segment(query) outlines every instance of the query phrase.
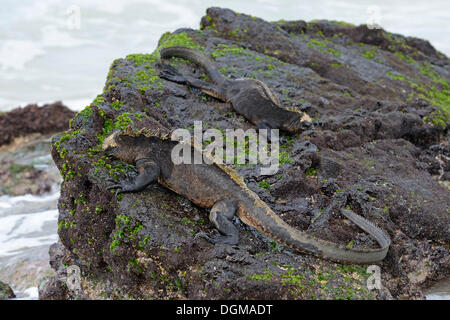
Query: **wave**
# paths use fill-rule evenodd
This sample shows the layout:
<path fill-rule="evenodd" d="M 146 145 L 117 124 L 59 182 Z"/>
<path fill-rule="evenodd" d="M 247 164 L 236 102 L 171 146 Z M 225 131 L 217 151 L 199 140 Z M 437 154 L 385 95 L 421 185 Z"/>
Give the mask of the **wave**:
<path fill-rule="evenodd" d="M 56 230 L 57 230 L 57 224 L 58 210 L 47 210 L 49 211 L 38 212 L 27 214 L 11 215 L 0 218 L 0 257 L 18 254 L 20 252 L 30 248 L 55 243 L 58 238 Z"/>

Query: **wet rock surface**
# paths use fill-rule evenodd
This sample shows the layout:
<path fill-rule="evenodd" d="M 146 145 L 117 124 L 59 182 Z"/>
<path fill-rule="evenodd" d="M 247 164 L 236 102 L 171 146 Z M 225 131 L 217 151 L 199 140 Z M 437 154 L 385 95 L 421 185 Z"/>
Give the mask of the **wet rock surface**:
<path fill-rule="evenodd" d="M 75 116 L 68 131 L 53 138 L 52 156 L 64 179 L 58 206 L 60 214 L 58 231 L 62 245 L 52 253 L 52 266 L 58 274 L 65 275 L 67 265 L 74 264 L 82 268 L 81 291 L 75 294 L 67 290 L 57 276 L 40 289 L 40 297 L 78 298 L 217 299 L 423 299 L 423 288 L 450 275 L 449 246 L 449 150 L 448 121 L 450 61 L 426 41 L 336 22 L 282 21 L 271 23 L 226 9 L 210 8 L 201 21 L 201 30 L 181 29 L 161 37 L 158 48 L 153 54 L 133 54 L 113 62 L 103 92 L 85 109 Z M 234 166 L 252 190 L 288 223 L 315 236 L 351 247 L 376 247 L 376 241 L 338 214 L 341 207 L 348 207 L 384 229 L 393 240 L 387 258 L 380 264 L 383 289 L 368 291 L 366 266 L 344 265 L 293 252 L 236 219 L 235 223 L 241 233 L 239 246 L 212 245 L 194 236 L 200 232 L 209 232 L 214 228 L 208 221 L 209 210 L 197 207 L 183 197 L 155 184 L 140 193 L 116 196 L 107 190 L 107 178 L 123 179 L 136 174 L 135 168 L 106 157 L 99 148 L 103 139 L 114 129 L 125 129 L 129 124 L 133 129 L 152 128 L 157 123 L 169 129 L 184 128 L 192 130 L 194 121 L 202 121 L 204 128 L 253 128 L 252 124 L 234 112 L 230 105 L 207 96 L 198 90 L 166 81 L 157 76 L 158 49 L 174 44 L 200 49 L 214 59 L 220 71 L 231 78 L 250 77 L 263 81 L 278 95 L 282 104 L 308 113 L 314 119 L 314 127 L 297 135 L 282 135 L 280 170 L 273 176 L 260 176 L 258 166 L 244 165 Z M 203 71 L 183 60 L 175 59 L 169 62 L 184 73 L 204 79 Z"/>

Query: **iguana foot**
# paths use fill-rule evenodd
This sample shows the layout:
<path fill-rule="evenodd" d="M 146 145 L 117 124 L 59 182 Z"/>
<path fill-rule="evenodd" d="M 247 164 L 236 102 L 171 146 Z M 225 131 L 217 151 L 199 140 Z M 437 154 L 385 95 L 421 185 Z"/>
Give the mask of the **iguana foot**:
<path fill-rule="evenodd" d="M 280 145 L 284 145 L 288 143 L 289 142 L 287 138 L 283 136 L 281 136 L 280 138 L 279 136 L 279 141 Z"/>
<path fill-rule="evenodd" d="M 116 179 L 110 178 L 106 178 L 105 181 L 112 183 L 116 183 L 117 185 L 118 181 Z"/>
<path fill-rule="evenodd" d="M 159 66 L 160 71 L 159 73 L 159 77 L 167 80 L 173 82 L 181 84 L 186 84 L 187 81 L 183 75 L 175 68 L 169 65 L 164 63 L 160 63 Z"/>
<path fill-rule="evenodd" d="M 238 244 L 238 238 L 234 236 L 228 236 L 217 234 L 213 236 L 211 236 L 205 232 L 200 232 L 195 235 L 194 239 L 201 238 L 202 238 L 209 242 L 213 244 L 225 244 L 234 245 Z"/>
<path fill-rule="evenodd" d="M 208 236 L 207 240 L 213 243 L 237 244 L 239 240 L 239 233 L 237 229 L 232 222 L 234 216 L 238 206 L 234 202 L 224 199 L 215 203 L 212 208 L 210 212 L 209 219 L 214 225 L 217 229 L 221 233 L 213 237 Z"/>
<path fill-rule="evenodd" d="M 113 189 L 117 189 L 115 193 L 116 196 L 122 193 L 130 192 L 134 192 L 137 191 L 134 184 L 129 182 L 124 182 L 118 183 L 112 179 L 110 179 L 111 181 L 116 182 L 116 184 L 109 186 L 105 189 L 109 190 Z"/>
<path fill-rule="evenodd" d="M 130 182 L 134 181 L 136 177 L 135 173 L 124 173 L 124 179 L 122 180 L 126 180 Z M 117 184 L 120 182 L 120 178 L 106 178 L 105 181 L 112 183 Z"/>
<path fill-rule="evenodd" d="M 121 182 L 111 178 L 104 179 L 108 182 L 113 183 L 113 185 L 107 187 L 106 190 L 117 189 L 115 193 L 115 196 L 119 195 L 119 194 L 128 192 L 132 192 L 135 190 L 133 190 L 135 186 L 131 179 L 127 176 L 128 180 L 129 181 L 125 181 Z"/>

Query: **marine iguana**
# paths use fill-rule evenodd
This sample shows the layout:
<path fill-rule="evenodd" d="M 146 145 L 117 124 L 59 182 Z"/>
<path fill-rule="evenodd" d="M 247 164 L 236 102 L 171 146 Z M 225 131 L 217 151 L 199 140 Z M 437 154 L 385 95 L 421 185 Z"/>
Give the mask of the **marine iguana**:
<path fill-rule="evenodd" d="M 259 129 L 278 129 L 290 133 L 295 133 L 303 131 L 311 126 L 311 119 L 308 115 L 293 108 L 283 108 L 276 95 L 260 80 L 249 78 L 241 78 L 233 80 L 222 75 L 215 66 L 213 61 L 203 54 L 196 50 L 184 47 L 169 47 L 161 49 L 160 54 L 160 59 L 162 60 L 174 57 L 182 58 L 193 62 L 205 70 L 212 83 L 207 82 L 187 75 L 182 75 L 176 68 L 164 63 L 160 63 L 160 72 L 159 77 L 176 83 L 185 84 L 198 88 L 207 94 L 223 101 L 231 103 L 235 111 L 242 115 L 255 125 Z"/>
<path fill-rule="evenodd" d="M 348 263 L 373 263 L 383 260 L 387 253 L 390 245 L 390 237 L 370 222 L 350 210 L 342 209 L 342 214 L 376 239 L 381 248 L 369 249 L 350 248 L 320 239 L 292 227 L 275 214 L 268 205 L 264 202 L 252 191 L 246 185 L 235 171 L 223 166 L 217 162 L 197 164 L 175 164 L 170 160 L 173 147 L 180 142 L 170 140 L 167 135 L 160 132 L 150 134 L 134 133 L 130 129 L 125 132 L 117 131 L 113 133 L 104 140 L 102 147 L 105 153 L 120 160 L 137 166 L 139 173 L 134 180 L 119 182 L 106 188 L 117 189 L 116 194 L 127 192 L 137 192 L 141 191 L 154 182 L 158 183 L 185 197 L 201 208 L 211 208 L 209 218 L 220 234 L 215 236 L 205 236 L 206 239 L 213 243 L 237 244 L 239 237 L 238 230 L 231 221 L 235 214 L 246 224 L 253 227 L 277 241 L 297 251 L 310 253 L 330 260 Z M 191 149 L 192 163 L 196 153 L 202 152 L 192 145 L 188 145 Z"/>

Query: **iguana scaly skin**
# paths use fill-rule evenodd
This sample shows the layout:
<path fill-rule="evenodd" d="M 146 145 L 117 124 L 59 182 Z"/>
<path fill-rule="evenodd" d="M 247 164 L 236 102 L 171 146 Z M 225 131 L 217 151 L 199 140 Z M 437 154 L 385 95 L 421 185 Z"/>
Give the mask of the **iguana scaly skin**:
<path fill-rule="evenodd" d="M 168 59 L 172 57 L 182 58 L 193 62 L 205 70 L 212 83 L 184 75 L 171 66 L 163 63 L 160 64 L 160 77 L 177 83 L 186 84 L 200 89 L 205 93 L 226 102 L 231 103 L 235 111 L 246 118 L 260 129 L 279 129 L 286 132 L 295 133 L 303 131 L 311 126 L 311 119 L 308 115 L 293 108 L 283 108 L 275 94 L 262 82 L 258 80 L 250 78 L 242 78 L 233 80 L 225 77 L 216 68 L 213 61 L 198 51 L 189 48 L 181 47 L 170 47 L 161 49 L 160 55 L 161 60 Z"/>
<path fill-rule="evenodd" d="M 246 224 L 253 227 L 279 242 L 293 249 L 303 252 L 308 252 L 327 259 L 349 263 L 372 263 L 380 261 L 386 256 L 390 243 L 390 238 L 380 229 L 368 221 L 349 210 L 342 209 L 342 214 L 374 237 L 381 246 L 377 249 L 365 249 L 349 248 L 316 238 L 292 227 L 285 222 L 277 215 L 252 191 L 248 189 L 244 182 L 234 171 L 215 162 L 211 164 L 175 164 L 170 160 L 173 147 L 179 143 L 158 135 L 150 135 L 136 134 L 127 130 L 127 132 L 115 132 L 105 139 L 102 147 L 107 154 L 130 164 L 136 164 L 139 174 L 134 180 L 127 182 L 121 182 L 111 186 L 107 189 L 117 189 L 117 193 L 142 191 L 149 185 L 156 181 L 160 184 L 187 198 L 197 205 L 204 208 L 211 208 L 209 219 L 221 234 L 215 237 L 204 236 L 210 241 L 214 243 L 238 244 L 238 230 L 231 221 L 235 214 Z M 200 152 L 194 147 L 190 145 L 193 163 L 194 153 Z"/>

